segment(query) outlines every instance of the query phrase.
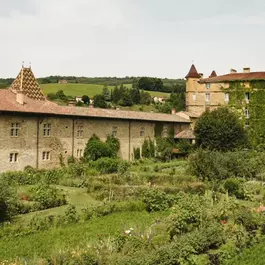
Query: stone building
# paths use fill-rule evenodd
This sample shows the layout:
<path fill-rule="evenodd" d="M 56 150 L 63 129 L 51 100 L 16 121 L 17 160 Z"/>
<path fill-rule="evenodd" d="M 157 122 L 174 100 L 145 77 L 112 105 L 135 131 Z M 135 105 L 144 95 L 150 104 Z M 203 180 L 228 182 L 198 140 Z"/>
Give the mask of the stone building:
<path fill-rule="evenodd" d="M 248 130 L 249 138 L 253 146 L 265 147 L 265 72 L 251 72 L 249 67 L 243 69 L 241 73 L 232 68 L 228 74 L 218 76 L 214 70 L 208 78 L 204 78 L 202 74 L 198 73 L 194 65 L 192 65 L 189 72 L 186 77 L 186 116 L 181 113 L 177 113 L 182 117 L 187 119 L 187 115 L 193 123 L 204 111 L 216 109 L 220 106 L 227 106 L 236 113 L 237 113 L 242 122 Z"/>
<path fill-rule="evenodd" d="M 92 135 L 96 134 L 100 139 L 105 140 L 108 135 L 112 134 L 120 140 L 120 157 L 129 160 L 133 159 L 133 148 L 141 147 L 145 138 L 149 137 L 153 139 L 158 136 L 167 135 L 172 129 L 176 135 L 190 127 L 190 120 L 175 114 L 166 114 L 116 110 L 65 106 L 60 106 L 46 99 L 30 68 L 23 68 L 9 89 L 0 89 L 0 172 L 11 170 L 22 170 L 27 165 L 38 168 L 51 168 L 60 166 L 60 161 L 65 160 L 70 156 L 77 158 L 83 157 L 85 146 Z"/>
<path fill-rule="evenodd" d="M 243 68 L 243 73 L 238 73 L 235 69 L 231 69 L 229 74 L 217 76 L 216 72 L 214 70 L 208 78 L 204 78 L 202 74 L 198 73 L 194 65 L 192 65 L 189 72 L 186 77 L 186 111 L 200 116 L 205 110 L 213 110 L 219 106 L 228 105 L 230 102 L 230 97 L 233 92 L 232 85 L 236 83 L 241 86 L 241 90 L 244 94 L 244 98 L 240 99 L 243 101 L 240 103 L 249 103 L 250 95 L 250 89 L 251 83 L 258 81 L 265 81 L 265 72 L 250 72 L 250 68 Z"/>

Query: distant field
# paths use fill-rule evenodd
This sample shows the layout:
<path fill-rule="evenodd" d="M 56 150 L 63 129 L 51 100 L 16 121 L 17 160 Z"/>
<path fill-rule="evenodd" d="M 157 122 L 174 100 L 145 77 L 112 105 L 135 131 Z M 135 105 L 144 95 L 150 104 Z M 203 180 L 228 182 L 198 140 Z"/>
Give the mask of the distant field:
<path fill-rule="evenodd" d="M 92 84 L 72 84 L 68 83 L 70 84 L 42 84 L 40 85 L 43 90 L 44 94 L 46 95 L 49 93 L 55 93 L 59 90 L 63 90 L 66 96 L 78 96 L 87 95 L 90 97 L 92 97 L 97 94 L 101 94 L 103 86 L 102 85 Z M 148 91 L 152 96 L 168 97 L 169 93 L 158 92 Z M 126 84 L 125 86 L 130 88 L 132 84 Z M 108 89 L 113 89 L 114 87 L 109 85 Z"/>

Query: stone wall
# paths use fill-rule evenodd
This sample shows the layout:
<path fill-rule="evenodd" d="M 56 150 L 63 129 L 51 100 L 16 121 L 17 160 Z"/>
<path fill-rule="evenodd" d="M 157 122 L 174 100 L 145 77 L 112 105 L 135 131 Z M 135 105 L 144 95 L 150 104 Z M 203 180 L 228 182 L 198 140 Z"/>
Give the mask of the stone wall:
<path fill-rule="evenodd" d="M 50 168 L 59 167 L 62 162 L 66 163 L 69 156 L 73 156 L 79 158 L 83 155 L 86 144 L 92 135 L 96 134 L 101 140 L 106 141 L 107 135 L 111 135 L 114 132 L 119 140 L 121 146 L 119 155 L 122 159 L 133 160 L 133 149 L 142 146 L 144 139 L 150 137 L 153 141 L 155 137 L 155 122 L 143 121 L 118 120 L 112 119 L 88 118 L 81 119 L 77 118 L 53 116 L 37 116 L 0 114 L 0 172 L 12 170 L 23 170 L 26 165 L 39 168 Z M 11 136 L 11 124 L 19 124 L 18 136 Z M 182 130 L 190 125 L 177 123 L 174 127 L 176 132 Z M 17 161 L 10 162 L 10 153 L 18 154 Z M 78 130 L 83 132 L 78 134 Z M 50 130 L 48 134 L 47 129 Z M 47 159 L 47 152 L 49 157 Z"/>

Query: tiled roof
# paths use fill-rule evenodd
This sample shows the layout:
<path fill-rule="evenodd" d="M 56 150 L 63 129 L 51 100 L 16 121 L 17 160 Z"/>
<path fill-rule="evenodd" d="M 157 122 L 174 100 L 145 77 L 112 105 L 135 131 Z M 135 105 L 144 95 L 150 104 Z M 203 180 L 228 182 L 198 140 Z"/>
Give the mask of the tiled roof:
<path fill-rule="evenodd" d="M 213 77 L 202 79 L 198 82 L 203 83 L 217 83 L 221 82 L 238 81 L 242 81 L 261 80 L 265 80 L 265 72 L 252 72 L 248 73 L 232 73 L 224 75 Z"/>
<path fill-rule="evenodd" d="M 216 77 L 217 77 L 217 75 L 215 71 L 213 70 L 210 76 L 209 77 L 209 78 Z"/>
<path fill-rule="evenodd" d="M 24 96 L 24 104 L 19 104 L 16 100 L 16 94 L 10 89 L 0 89 L 0 111 L 11 112 L 27 113 L 44 114 L 48 114 L 64 116 L 90 117 L 94 117 L 116 119 L 135 120 L 154 121 L 173 122 L 177 122 L 190 123 L 189 120 L 184 118 L 177 115 L 157 113 L 144 112 L 136 111 L 128 111 L 108 109 L 90 108 L 80 107 L 60 106 L 50 101 L 46 100 L 37 100 Z"/>
<path fill-rule="evenodd" d="M 180 139 L 195 139 L 195 136 L 192 129 L 189 129 L 182 131 L 175 136 L 175 138 Z"/>
<path fill-rule="evenodd" d="M 184 114 L 184 117 L 187 116 L 191 118 L 198 118 L 201 116 L 197 114 L 192 112 L 186 111 L 181 111 L 176 113 L 178 114 L 176 115 L 183 116 Z"/>
<path fill-rule="evenodd" d="M 45 97 L 36 79 L 35 78 L 31 68 L 26 68 L 22 67 L 22 68 L 16 79 L 13 82 L 10 88 L 14 93 L 16 93 L 20 90 L 23 94 L 32 99 L 39 100 L 45 100 Z"/>
<path fill-rule="evenodd" d="M 197 71 L 195 66 L 194 65 L 193 63 L 189 71 L 189 72 L 186 76 L 185 78 L 200 78 L 201 76 Z"/>

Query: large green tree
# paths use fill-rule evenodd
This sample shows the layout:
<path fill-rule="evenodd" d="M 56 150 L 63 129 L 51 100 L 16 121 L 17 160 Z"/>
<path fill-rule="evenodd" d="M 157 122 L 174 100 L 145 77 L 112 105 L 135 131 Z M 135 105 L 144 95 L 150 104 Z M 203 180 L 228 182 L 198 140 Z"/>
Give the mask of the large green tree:
<path fill-rule="evenodd" d="M 226 151 L 233 150 L 247 146 L 247 135 L 245 130 L 243 126 L 237 116 L 231 111 L 227 108 L 219 108 L 211 112 L 207 111 L 200 117 L 195 126 L 195 133 L 197 145 L 203 148 L 207 148 L 211 150 L 215 150 Z"/>

